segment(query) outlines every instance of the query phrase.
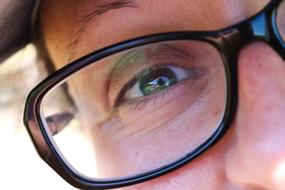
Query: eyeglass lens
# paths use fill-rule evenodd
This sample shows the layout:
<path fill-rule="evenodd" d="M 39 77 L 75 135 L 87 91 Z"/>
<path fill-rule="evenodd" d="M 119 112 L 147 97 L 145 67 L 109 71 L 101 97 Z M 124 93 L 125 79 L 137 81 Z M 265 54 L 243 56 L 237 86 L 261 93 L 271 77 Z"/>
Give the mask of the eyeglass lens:
<path fill-rule="evenodd" d="M 277 15 L 276 19 L 278 31 L 279 32 L 281 37 L 284 43 L 285 39 L 285 1 L 282 1 L 277 10 Z"/>
<path fill-rule="evenodd" d="M 191 40 L 177 40 L 151 44 L 127 50 L 110 56 L 96 62 L 75 73 L 45 96 L 42 105 L 42 119 L 51 140 L 68 163 L 78 171 L 86 176 L 98 179 L 111 179 L 128 177 L 158 169 L 187 155 L 207 140 L 217 129 L 223 117 L 225 110 L 227 87 L 227 82 L 223 60 L 216 48 L 206 42 Z"/>

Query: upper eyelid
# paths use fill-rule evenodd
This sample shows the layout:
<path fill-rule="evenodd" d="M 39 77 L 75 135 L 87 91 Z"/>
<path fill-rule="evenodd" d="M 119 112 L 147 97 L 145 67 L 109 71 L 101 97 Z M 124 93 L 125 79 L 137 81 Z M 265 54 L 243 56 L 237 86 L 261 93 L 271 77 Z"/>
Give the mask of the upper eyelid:
<path fill-rule="evenodd" d="M 122 55 L 121 58 L 117 58 L 120 60 L 114 63 L 114 66 L 109 75 L 110 81 L 108 89 L 109 95 L 111 90 L 114 83 L 118 85 L 124 85 L 121 83 L 126 83 L 121 80 L 122 76 L 126 76 L 127 75 L 132 78 L 134 78 L 134 75 L 132 71 L 132 67 L 137 67 L 138 63 L 134 61 L 133 63 L 125 62 L 125 61 L 133 58 L 133 57 L 139 58 L 136 57 L 140 57 L 141 56 L 137 54 L 143 53 L 145 49 L 138 49 L 140 50 L 132 51 L 128 52 Z M 179 62 L 176 60 L 171 62 L 166 58 L 171 58 L 176 57 L 180 60 L 184 60 L 188 62 L 192 63 L 195 58 L 189 51 L 184 51 L 180 48 L 178 48 L 172 45 L 167 44 L 163 44 L 163 47 L 162 45 L 157 49 L 162 50 L 164 50 L 159 52 L 164 52 L 165 55 L 164 59 L 162 64 L 160 60 L 156 61 L 158 60 L 151 59 L 152 57 L 150 55 L 150 59 L 146 59 L 150 62 L 145 62 L 145 61 L 140 64 L 139 71 L 135 69 L 135 74 L 136 76 L 138 72 L 140 72 L 146 68 L 148 64 L 151 65 L 157 65 L 161 64 L 166 65 L 174 64 L 174 61 L 176 66 L 181 66 L 179 67 L 187 68 L 185 64 Z M 194 67 L 194 64 L 189 66 Z M 170 57 L 165 57 L 168 56 Z"/>
<path fill-rule="evenodd" d="M 190 54 L 190 51 L 186 51 L 182 48 L 175 47 L 174 45 L 168 44 L 160 44 L 158 48 L 163 54 L 170 53 L 173 55 L 171 56 L 177 56 L 180 58 L 187 60 L 192 60 L 194 55 Z M 153 49 L 149 49 L 149 51 L 147 48 L 143 49 L 129 52 L 123 55 L 115 65 L 115 66 L 112 72 L 111 73 L 120 71 L 126 69 L 127 66 L 131 66 L 130 65 L 122 64 L 123 63 L 129 59 L 134 58 L 135 58 L 135 61 L 138 57 L 140 58 L 139 52 L 140 53 L 147 53 L 145 54 L 143 55 L 149 55 L 148 52 L 151 52 L 152 50 Z M 152 55 L 149 56 L 149 58 L 155 59 L 156 57 Z M 143 62 L 145 63 L 143 64 L 149 64 L 147 63 Z"/>

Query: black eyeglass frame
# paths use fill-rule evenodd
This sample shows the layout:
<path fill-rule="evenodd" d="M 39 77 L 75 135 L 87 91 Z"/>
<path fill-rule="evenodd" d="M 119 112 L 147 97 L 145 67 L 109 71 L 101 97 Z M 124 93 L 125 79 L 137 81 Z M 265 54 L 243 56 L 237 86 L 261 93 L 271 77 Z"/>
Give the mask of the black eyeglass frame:
<path fill-rule="evenodd" d="M 183 166 L 196 158 L 219 141 L 227 131 L 235 115 L 238 100 L 237 75 L 237 58 L 239 50 L 250 41 L 259 40 L 268 43 L 285 61 L 285 43 L 278 31 L 276 18 L 278 6 L 284 0 L 273 0 L 259 13 L 247 20 L 222 30 L 214 31 L 192 31 L 172 32 L 150 35 L 129 40 L 101 49 L 83 57 L 69 64 L 51 75 L 34 88 L 30 93 L 27 99 L 24 114 L 24 123 L 37 150 L 42 159 L 48 164 L 61 176 L 68 182 L 77 188 L 99 190 L 110 188 L 116 188 L 140 183 L 160 176 L 166 174 Z M 215 132 L 208 140 L 193 151 L 180 159 L 167 165 L 149 172 L 134 176 L 120 179 L 106 180 L 100 180 L 94 179 L 84 176 L 75 170 L 67 163 L 54 146 L 49 137 L 41 117 L 41 103 L 43 98 L 49 91 L 62 82 L 71 75 L 89 65 L 99 60 L 116 53 L 132 48 L 153 43 L 173 40 L 193 40 L 206 42 L 215 47 L 219 52 L 224 61 L 224 65 L 227 81 L 227 99 L 224 116 L 218 128 Z"/>

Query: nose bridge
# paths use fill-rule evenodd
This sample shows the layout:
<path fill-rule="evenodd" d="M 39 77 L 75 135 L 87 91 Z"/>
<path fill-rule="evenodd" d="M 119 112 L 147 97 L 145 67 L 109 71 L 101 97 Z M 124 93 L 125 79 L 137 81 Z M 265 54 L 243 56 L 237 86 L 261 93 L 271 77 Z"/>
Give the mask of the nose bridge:
<path fill-rule="evenodd" d="M 255 42 L 250 44 L 241 51 L 238 62 L 239 74 L 239 104 L 234 129 L 236 132 L 236 143 L 233 149 L 229 152 L 229 156 L 227 160 L 227 172 L 232 182 L 242 187 L 257 187 L 265 189 L 285 190 L 285 172 L 282 165 L 285 161 L 285 100 L 285 82 L 284 78 L 285 74 L 285 64 L 275 51 L 266 44 L 261 42 Z"/>
<path fill-rule="evenodd" d="M 276 146 L 278 150 L 282 149 L 285 159 L 285 120 L 284 116 L 285 112 L 285 82 L 284 78 L 285 74 L 285 63 L 274 50 L 264 43 L 258 42 L 254 42 L 241 51 L 238 64 L 239 76 L 239 111 L 237 118 L 242 125 L 241 127 L 243 131 L 248 131 L 247 136 L 250 140 L 256 140 L 252 146 L 258 144 L 258 143 L 266 145 L 265 143 L 272 142 L 274 146 L 270 147 L 272 151 Z M 280 144 L 283 144 L 283 147 L 279 147 Z"/>

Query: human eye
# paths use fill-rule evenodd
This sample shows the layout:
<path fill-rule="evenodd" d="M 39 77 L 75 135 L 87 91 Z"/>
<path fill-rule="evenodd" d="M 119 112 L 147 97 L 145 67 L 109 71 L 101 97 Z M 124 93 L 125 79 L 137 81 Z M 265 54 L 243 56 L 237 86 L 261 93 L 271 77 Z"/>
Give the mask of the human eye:
<path fill-rule="evenodd" d="M 134 51 L 122 55 L 122 57 L 113 71 L 110 77 L 111 82 L 109 88 L 109 96 L 114 107 L 118 107 L 126 105 L 135 105 L 143 102 L 145 103 L 152 100 L 154 101 L 166 97 L 169 92 L 175 90 L 183 81 L 188 80 L 189 85 L 195 80 L 198 82 L 197 78 L 205 73 L 207 69 L 202 64 L 198 65 L 201 60 L 196 59 L 186 47 L 180 46 L 180 47 L 173 44 L 161 44 L 158 46 L 152 46 L 145 48 L 140 48 Z M 186 84 L 184 81 L 184 87 Z"/>
<path fill-rule="evenodd" d="M 49 128 L 49 130 L 52 135 L 56 135 L 62 131 L 71 121 L 73 118 L 73 114 L 69 112 L 64 112 L 62 113 L 56 114 L 50 115 L 50 116 L 46 118 L 46 122 Z"/>
<path fill-rule="evenodd" d="M 198 70 L 183 68 L 179 66 L 175 66 L 171 65 L 167 66 L 161 65 L 155 65 L 140 72 L 134 79 L 127 83 L 127 88 L 122 88 L 126 90 L 121 94 L 123 99 L 120 101 L 134 101 L 142 97 L 149 96 L 145 98 L 154 98 L 154 94 L 162 95 L 162 93 L 179 82 L 188 78 L 188 77 L 192 77 L 196 76 L 199 72 Z"/>

